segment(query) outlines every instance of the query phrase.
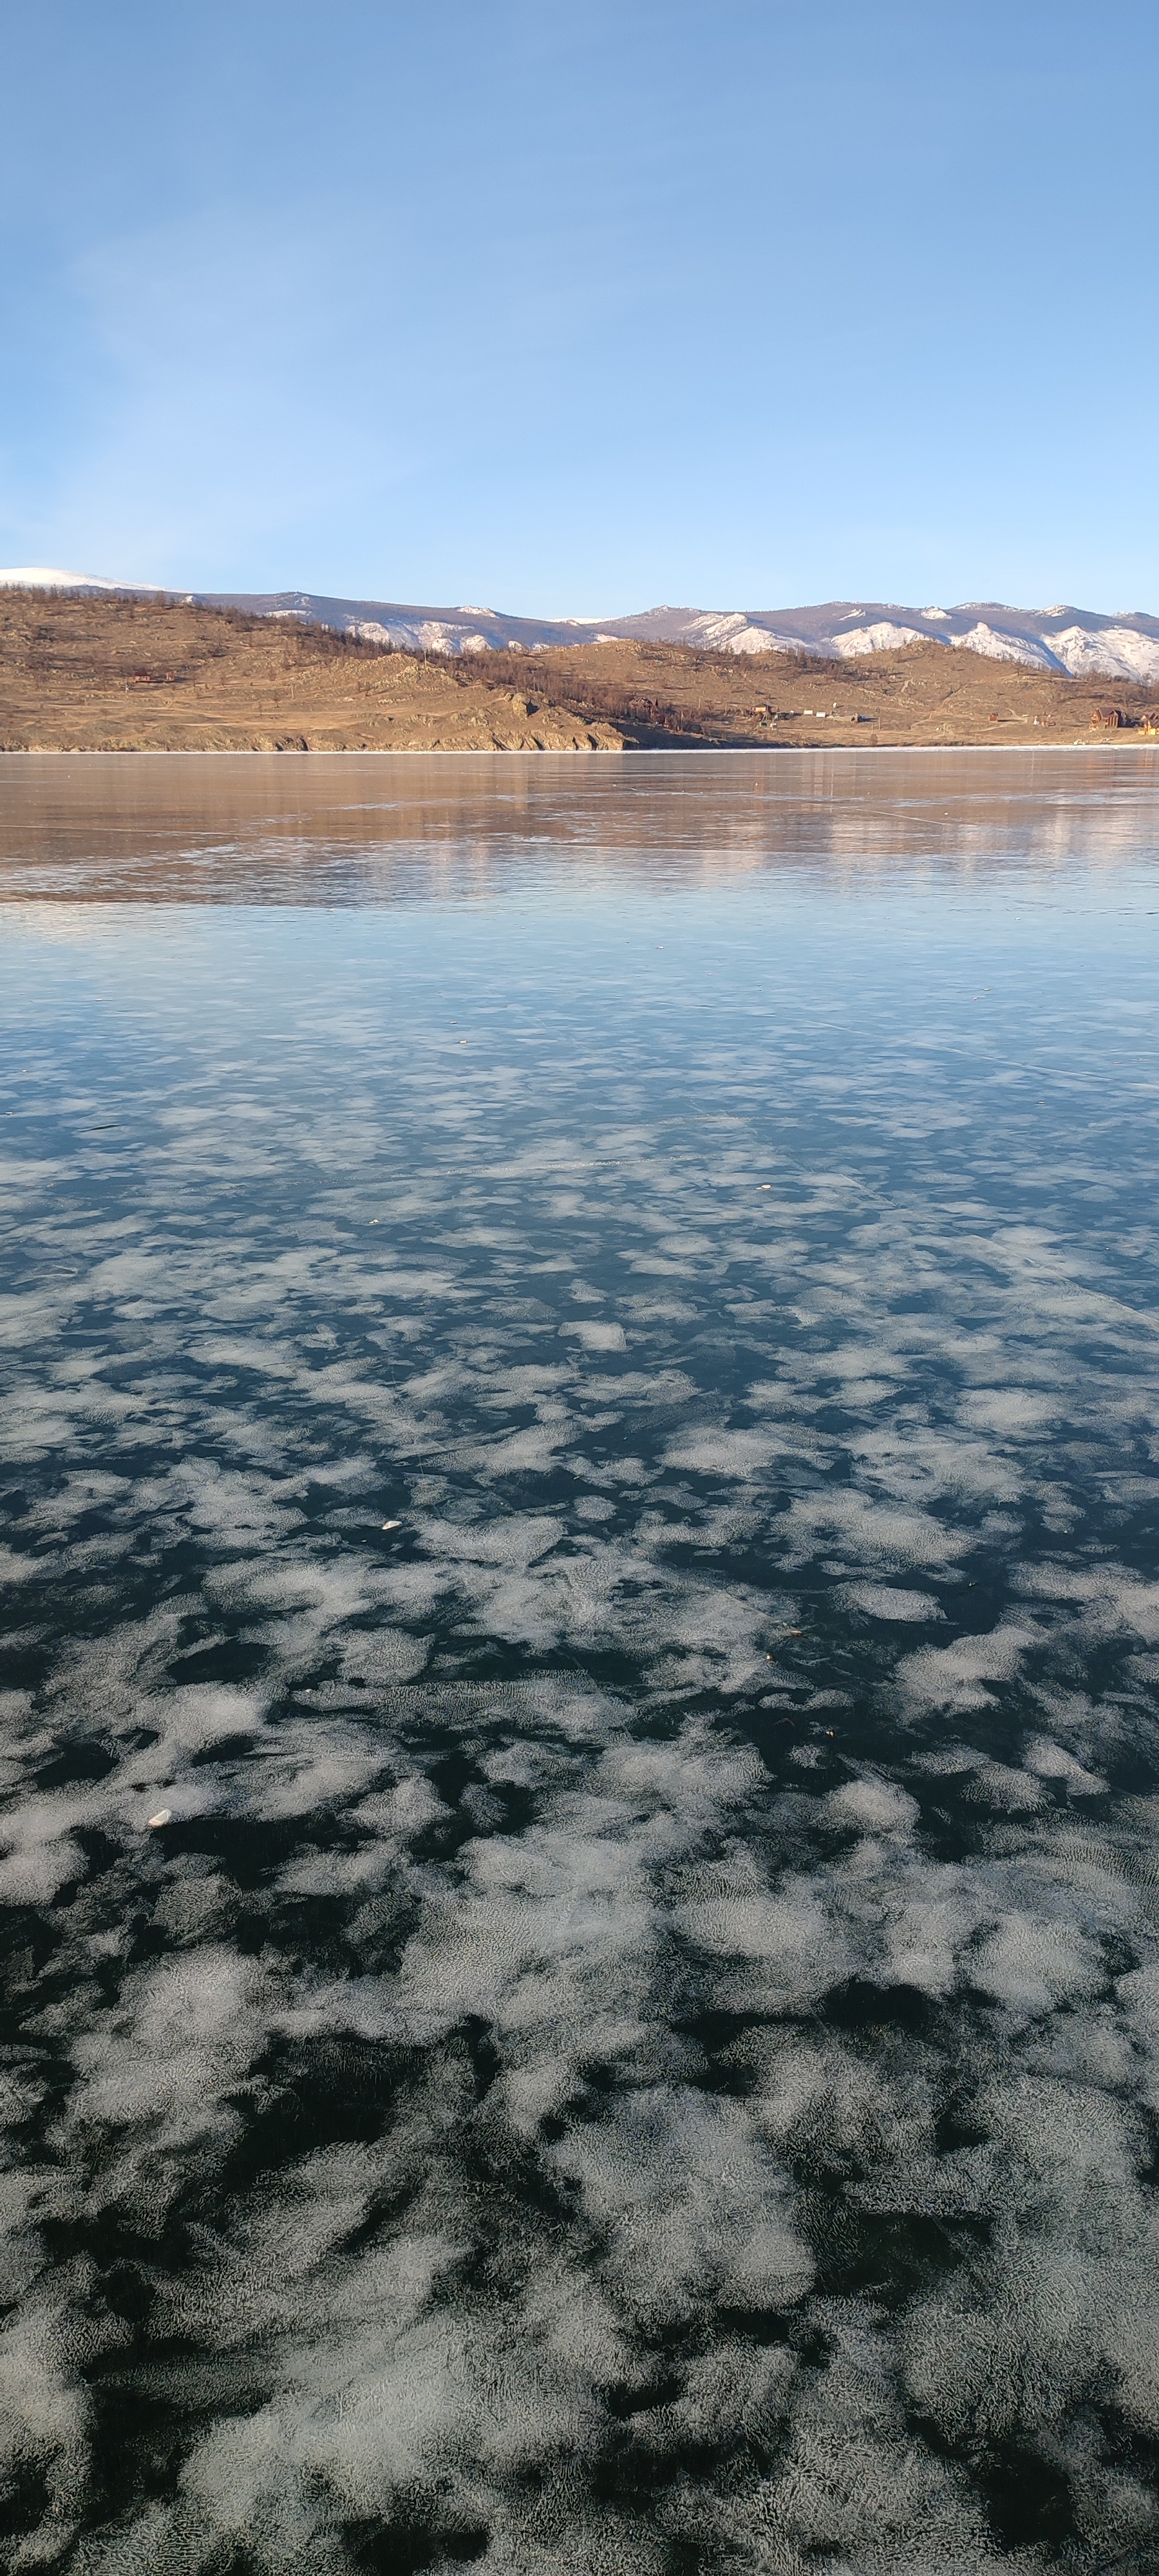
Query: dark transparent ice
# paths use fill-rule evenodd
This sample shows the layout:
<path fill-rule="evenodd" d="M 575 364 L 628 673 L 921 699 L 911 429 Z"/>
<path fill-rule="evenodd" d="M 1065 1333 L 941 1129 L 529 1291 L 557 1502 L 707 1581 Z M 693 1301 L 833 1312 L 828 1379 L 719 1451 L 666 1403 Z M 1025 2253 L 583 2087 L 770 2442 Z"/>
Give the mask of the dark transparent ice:
<path fill-rule="evenodd" d="M 605 759 L 19 759 L 0 764 L 4 1206 L 3 1662 L 3 2527 L 11 2568 L 96 2576 L 338 2576 L 472 2562 L 524 2576 L 950 2576 L 1159 2566 L 1159 1983 L 1156 1159 L 1159 776 L 1153 754 Z"/>

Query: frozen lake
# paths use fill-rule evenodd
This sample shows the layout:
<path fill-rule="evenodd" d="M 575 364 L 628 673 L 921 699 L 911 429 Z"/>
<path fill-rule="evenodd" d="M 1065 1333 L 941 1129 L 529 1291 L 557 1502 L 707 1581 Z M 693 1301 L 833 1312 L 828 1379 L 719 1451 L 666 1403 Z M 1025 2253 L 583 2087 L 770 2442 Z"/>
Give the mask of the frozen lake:
<path fill-rule="evenodd" d="M 398 2576 L 463 2560 L 518 2576 L 1092 2576 L 1159 2565 L 1159 1567 L 1156 1560 L 1159 756 L 1085 752 L 591 758 L 10 758 L 0 762 L 0 939 L 4 1064 L 3 1748 L 4 2518 L 18 2567 L 98 2576 Z"/>

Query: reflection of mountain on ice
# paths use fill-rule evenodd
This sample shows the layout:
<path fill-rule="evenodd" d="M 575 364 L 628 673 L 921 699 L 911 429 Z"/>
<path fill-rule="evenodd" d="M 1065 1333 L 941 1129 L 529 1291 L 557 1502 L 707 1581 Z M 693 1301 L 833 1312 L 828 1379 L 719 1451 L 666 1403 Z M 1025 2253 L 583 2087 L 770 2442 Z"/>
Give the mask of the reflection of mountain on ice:
<path fill-rule="evenodd" d="M 712 611 L 667 606 L 611 620 L 533 619 L 479 607 L 439 608 L 289 591 L 278 594 L 180 593 L 186 599 L 322 624 L 413 650 L 457 654 L 513 647 L 528 650 L 615 639 L 660 640 L 740 654 L 797 650 L 842 659 L 929 638 L 946 645 L 1075 675 L 1097 674 L 1145 682 L 1159 680 L 1159 618 L 1138 611 L 1109 614 L 1060 605 L 1044 610 L 1023 610 L 992 602 L 912 609 L 893 604 L 837 602 L 786 610 Z M 159 588 L 35 566 L 0 572 L 0 586 L 132 591 Z"/>

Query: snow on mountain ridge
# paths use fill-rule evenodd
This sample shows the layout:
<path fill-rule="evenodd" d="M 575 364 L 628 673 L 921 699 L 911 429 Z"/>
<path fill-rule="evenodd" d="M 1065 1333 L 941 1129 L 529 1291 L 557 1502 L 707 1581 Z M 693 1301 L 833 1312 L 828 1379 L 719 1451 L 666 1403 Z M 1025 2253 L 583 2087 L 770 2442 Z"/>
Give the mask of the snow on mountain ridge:
<path fill-rule="evenodd" d="M 892 649 L 923 639 L 923 630 L 886 619 L 833 638 L 833 653 L 844 659 L 870 654 L 877 650 Z"/>
<path fill-rule="evenodd" d="M 1017 661 L 1039 667 L 1058 670 L 1061 666 L 1060 658 L 1044 640 L 1036 641 L 1024 634 L 1013 635 L 996 630 L 986 622 L 980 621 L 964 634 L 955 634 L 946 639 L 954 648 L 969 649 L 989 658 Z"/>
<path fill-rule="evenodd" d="M 157 589 L 158 585 L 124 584 L 111 578 L 40 566 L 28 566 L 0 570 L 0 587 L 120 592 L 127 589 L 143 593 Z"/>
<path fill-rule="evenodd" d="M 1072 676 L 1100 673 L 1146 683 L 1159 679 L 1159 642 L 1121 622 L 1103 628 L 1093 635 L 1076 625 L 1053 637 L 1054 650 Z"/>
<path fill-rule="evenodd" d="M 988 601 L 913 609 L 898 603 L 837 601 L 783 610 L 708 610 L 670 604 L 618 619 L 530 618 L 481 607 L 444 608 L 288 591 L 277 594 L 182 592 L 168 594 L 191 602 L 318 624 L 414 651 L 455 655 L 499 649 L 538 651 L 584 641 L 657 640 L 743 655 L 795 651 L 840 661 L 924 639 L 1052 671 L 1150 683 L 1159 681 L 1159 618 L 1142 611 L 1107 613 L 1083 610 L 1067 603 L 1030 611 Z M 0 586 L 153 595 L 162 587 L 38 567 L 0 571 Z"/>

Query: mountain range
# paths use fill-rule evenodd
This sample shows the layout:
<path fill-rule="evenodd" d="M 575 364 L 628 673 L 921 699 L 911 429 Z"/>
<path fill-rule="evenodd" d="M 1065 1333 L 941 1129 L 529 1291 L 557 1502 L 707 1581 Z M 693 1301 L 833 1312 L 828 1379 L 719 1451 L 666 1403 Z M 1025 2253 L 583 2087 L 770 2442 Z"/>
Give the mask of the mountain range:
<path fill-rule="evenodd" d="M 838 601 L 789 609 L 721 611 L 665 606 L 627 617 L 593 620 L 528 618 L 480 606 L 435 607 L 289 591 L 269 595 L 183 591 L 165 594 L 193 605 L 224 607 L 324 626 L 414 651 L 460 655 L 496 649 L 538 650 L 613 640 L 658 641 L 738 654 L 797 651 L 842 660 L 922 639 L 1073 676 L 1099 675 L 1147 683 L 1159 681 L 1159 618 L 1140 611 L 1100 612 L 1063 604 L 1031 611 L 989 601 L 913 609 L 892 603 Z M 42 567 L 0 569 L 0 585 L 155 596 L 161 587 Z"/>

